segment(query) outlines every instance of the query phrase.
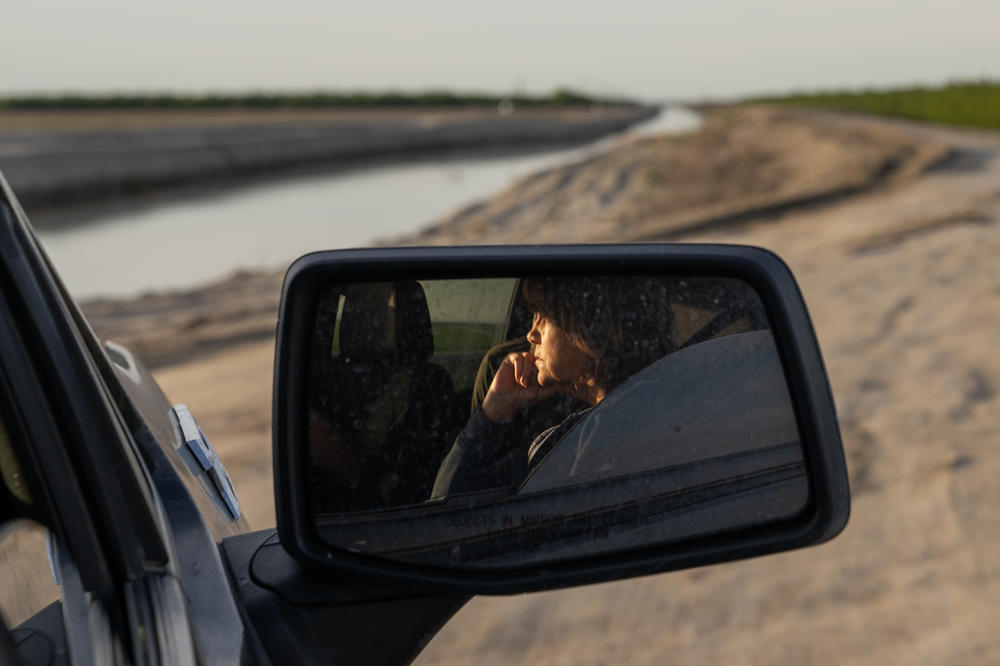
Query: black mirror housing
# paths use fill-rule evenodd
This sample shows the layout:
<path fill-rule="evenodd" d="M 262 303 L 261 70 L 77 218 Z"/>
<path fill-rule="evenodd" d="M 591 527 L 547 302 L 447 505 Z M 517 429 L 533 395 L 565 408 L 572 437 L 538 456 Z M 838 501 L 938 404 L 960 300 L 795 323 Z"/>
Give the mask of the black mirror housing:
<path fill-rule="evenodd" d="M 280 307 L 274 376 L 273 451 L 278 528 L 283 547 L 301 564 L 315 570 L 344 573 L 411 586 L 424 591 L 475 594 L 508 594 L 600 582 L 740 559 L 818 544 L 833 538 L 845 527 L 849 513 L 849 488 L 834 403 L 816 338 L 801 294 L 788 267 L 771 252 L 754 247 L 687 244 L 648 244 L 640 245 L 599 245 L 358 249 L 315 253 L 298 259 L 286 274 Z M 559 276 L 707 276 L 740 280 L 754 288 L 766 313 L 797 421 L 809 491 L 805 507 L 792 517 L 743 528 L 600 553 L 586 552 L 559 561 L 482 569 L 443 566 L 435 562 L 402 561 L 331 544 L 319 535 L 307 491 L 310 472 L 308 378 L 310 371 L 309 344 L 319 302 L 331 284 L 470 278 L 505 278 L 536 275 Z M 568 490 L 562 500 L 572 502 Z"/>

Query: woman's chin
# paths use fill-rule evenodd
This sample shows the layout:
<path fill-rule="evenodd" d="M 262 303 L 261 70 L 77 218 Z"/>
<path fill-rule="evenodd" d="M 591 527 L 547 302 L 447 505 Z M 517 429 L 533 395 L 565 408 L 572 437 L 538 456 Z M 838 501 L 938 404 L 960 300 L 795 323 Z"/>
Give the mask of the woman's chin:
<path fill-rule="evenodd" d="M 536 381 L 539 386 L 543 388 L 550 387 L 558 382 L 553 378 L 542 371 L 540 371 L 536 377 Z"/>

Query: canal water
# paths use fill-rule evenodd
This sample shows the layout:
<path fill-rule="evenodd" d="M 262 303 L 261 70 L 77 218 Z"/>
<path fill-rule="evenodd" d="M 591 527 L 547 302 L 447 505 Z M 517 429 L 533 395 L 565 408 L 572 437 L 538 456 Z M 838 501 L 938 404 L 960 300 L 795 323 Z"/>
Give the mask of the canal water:
<path fill-rule="evenodd" d="M 310 251 L 362 246 L 376 240 L 414 232 L 454 210 L 494 194 L 529 173 L 578 160 L 612 146 L 625 137 L 693 131 L 700 123 L 699 115 L 682 108 L 668 107 L 654 118 L 624 132 L 583 147 L 516 156 L 438 159 L 332 173 L 226 189 L 218 193 L 110 215 L 81 226 L 39 233 L 40 240 L 76 300 L 100 297 L 127 297 L 149 291 L 188 288 L 227 276 L 240 269 L 278 269 Z"/>

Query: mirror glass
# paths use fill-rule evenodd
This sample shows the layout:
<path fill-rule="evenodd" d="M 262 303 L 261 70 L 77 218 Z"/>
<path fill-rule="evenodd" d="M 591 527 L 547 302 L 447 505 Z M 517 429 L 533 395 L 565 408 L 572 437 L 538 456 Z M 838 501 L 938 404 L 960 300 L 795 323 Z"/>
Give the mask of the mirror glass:
<path fill-rule="evenodd" d="M 779 354 L 760 297 L 748 284 L 731 278 L 678 276 L 514 276 L 488 279 L 406 280 L 329 285 L 317 302 L 309 347 L 308 388 L 308 500 L 319 537 L 329 545 L 398 560 L 449 567 L 490 569 L 543 563 L 712 535 L 793 517 L 807 508 L 809 487 L 796 419 Z"/>

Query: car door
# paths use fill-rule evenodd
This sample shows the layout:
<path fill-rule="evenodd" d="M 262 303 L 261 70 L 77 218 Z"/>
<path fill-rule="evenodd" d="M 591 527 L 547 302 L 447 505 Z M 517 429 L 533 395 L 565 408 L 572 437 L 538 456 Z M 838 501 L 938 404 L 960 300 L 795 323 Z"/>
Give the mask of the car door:
<path fill-rule="evenodd" d="M 35 518 L 47 526 L 51 535 L 53 568 L 61 586 L 61 601 L 14 632 L 15 643 L 40 630 L 76 664 L 155 663 L 196 663 L 188 611 L 162 501 L 151 482 L 151 473 L 120 410 L 121 398 L 109 388 L 107 360 L 46 258 L 6 183 L 0 178 L 0 407 L 9 442 L 30 488 L 30 502 L 19 501 L 15 513 Z"/>

